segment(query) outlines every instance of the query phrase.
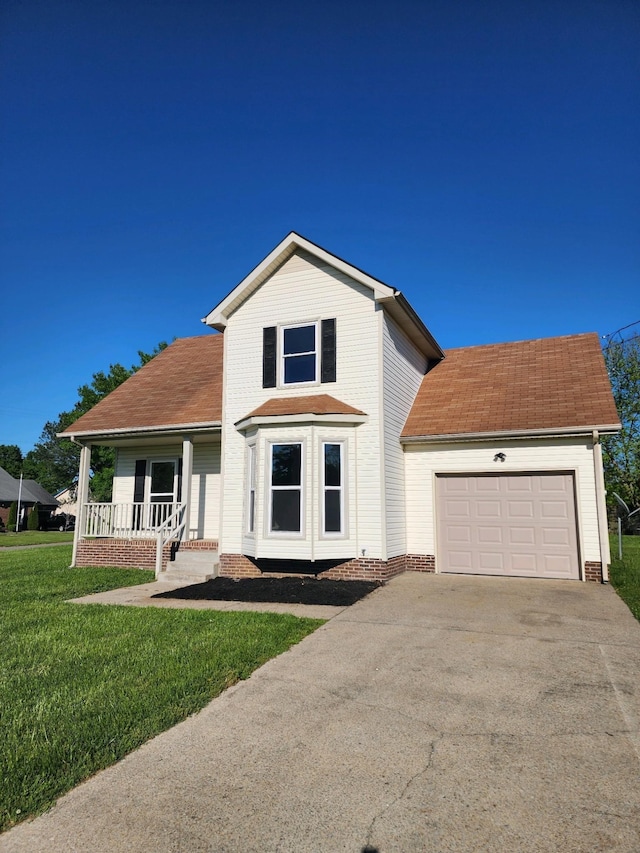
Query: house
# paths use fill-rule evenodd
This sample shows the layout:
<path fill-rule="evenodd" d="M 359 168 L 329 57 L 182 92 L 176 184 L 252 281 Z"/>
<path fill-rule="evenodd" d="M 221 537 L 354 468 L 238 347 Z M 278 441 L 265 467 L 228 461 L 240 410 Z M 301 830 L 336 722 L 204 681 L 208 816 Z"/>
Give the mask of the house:
<path fill-rule="evenodd" d="M 589 334 L 442 350 L 402 293 L 292 232 L 202 320 L 217 333 L 177 340 L 61 434 L 82 445 L 74 563 L 151 566 L 164 573 L 176 555 L 207 552 L 221 575 L 236 577 L 296 571 L 334 578 L 385 580 L 405 570 L 606 580 L 609 555 L 600 440 L 620 427 L 597 336 Z M 92 444 L 116 448 L 113 500 L 108 504 L 86 503 Z"/>
<path fill-rule="evenodd" d="M 20 480 L 13 477 L 4 469 L 0 467 L 0 519 L 5 528 L 7 524 L 10 506 L 15 502 L 19 502 L 20 510 L 20 520 L 21 526 L 25 526 L 29 508 L 38 503 L 41 510 L 54 510 L 58 505 L 56 498 L 49 493 L 40 485 L 36 481 L 29 479 Z"/>

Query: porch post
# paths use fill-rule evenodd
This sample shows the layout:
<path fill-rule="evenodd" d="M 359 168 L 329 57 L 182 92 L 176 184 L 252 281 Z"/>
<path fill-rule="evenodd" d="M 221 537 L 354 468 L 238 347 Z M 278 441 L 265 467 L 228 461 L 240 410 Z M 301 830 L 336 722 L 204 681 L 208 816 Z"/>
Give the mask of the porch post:
<path fill-rule="evenodd" d="M 189 438 L 183 436 L 183 447 L 182 451 L 183 455 L 182 476 L 182 501 L 185 506 L 184 520 L 185 522 L 185 538 L 189 540 L 192 483 L 193 461 L 193 441 Z"/>
<path fill-rule="evenodd" d="M 86 511 L 85 505 L 88 501 L 90 465 L 91 457 L 91 444 L 88 443 L 81 446 L 80 460 L 77 491 L 77 505 L 78 507 L 74 532 L 73 546 L 71 567 L 76 567 L 77 551 L 77 546 L 85 527 Z"/>

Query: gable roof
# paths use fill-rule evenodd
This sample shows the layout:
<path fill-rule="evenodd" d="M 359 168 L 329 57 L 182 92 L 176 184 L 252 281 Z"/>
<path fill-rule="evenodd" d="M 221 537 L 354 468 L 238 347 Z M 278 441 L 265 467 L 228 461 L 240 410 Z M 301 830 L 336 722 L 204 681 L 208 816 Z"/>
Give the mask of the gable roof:
<path fill-rule="evenodd" d="M 90 437 L 139 431 L 152 432 L 169 431 L 179 429 L 220 427 L 222 415 L 222 389 L 223 335 L 205 335 L 176 340 L 60 434 L 61 437 Z"/>
<path fill-rule="evenodd" d="M 547 434 L 577 431 L 616 431 L 620 426 L 597 333 L 445 350 L 445 358 L 425 375 L 402 433 L 402 439 L 408 439 L 489 434 Z"/>
<path fill-rule="evenodd" d="M 21 487 L 19 479 L 13 477 L 4 469 L 0 467 L 0 503 L 6 503 L 16 501 L 20 498 L 23 504 L 36 503 L 46 506 L 58 506 L 58 501 L 34 480 L 23 479 Z"/>
<path fill-rule="evenodd" d="M 400 291 L 386 284 L 324 249 L 311 241 L 292 231 L 219 303 L 202 319 L 205 324 L 220 331 L 225 329 L 230 315 L 273 273 L 290 257 L 298 250 L 302 249 L 318 259 L 372 290 L 375 301 L 383 306 L 420 350 L 431 359 L 438 360 L 443 357 L 443 352 L 420 318 Z"/>
<path fill-rule="evenodd" d="M 29 494 L 34 501 L 46 506 L 58 506 L 58 500 L 38 483 L 34 480 L 28 479 L 23 481 L 23 493 L 25 489 L 25 485 Z"/>

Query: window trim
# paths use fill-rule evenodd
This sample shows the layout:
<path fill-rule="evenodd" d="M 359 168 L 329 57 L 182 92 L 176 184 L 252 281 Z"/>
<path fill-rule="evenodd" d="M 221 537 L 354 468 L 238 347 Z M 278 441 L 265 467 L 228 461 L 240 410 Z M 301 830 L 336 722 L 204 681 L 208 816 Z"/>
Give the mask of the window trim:
<path fill-rule="evenodd" d="M 245 533 L 250 536 L 255 537 L 256 533 L 257 488 L 257 443 L 255 442 L 247 445 L 247 465 L 246 469 L 247 473 L 246 486 L 246 514 Z"/>
<path fill-rule="evenodd" d="M 306 456 L 304 439 L 289 439 L 281 440 L 275 439 L 268 442 L 269 450 L 267 457 L 267 480 L 269 488 L 269 496 L 266 508 L 266 536 L 278 538 L 305 539 L 305 509 L 306 505 L 305 496 L 305 464 Z M 291 530 L 281 531 L 272 529 L 272 503 L 274 491 L 283 491 L 297 489 L 300 495 L 300 527 L 299 531 Z M 278 446 L 291 446 L 296 445 L 300 447 L 300 483 L 296 486 L 273 486 L 272 482 L 273 464 L 273 447 Z"/>
<path fill-rule="evenodd" d="M 322 439 L 320 443 L 320 517 L 320 538 L 325 539 L 343 539 L 348 537 L 346 511 L 347 494 L 346 489 L 346 439 Z M 336 487 L 325 485 L 325 448 L 329 445 L 334 445 L 340 447 L 340 485 Z M 327 491 L 338 491 L 340 495 L 340 531 L 326 531 L 326 495 Z"/>
<path fill-rule="evenodd" d="M 294 387 L 307 386 L 320 383 L 321 344 L 320 335 L 320 322 L 315 320 L 297 323 L 285 324 L 278 326 L 278 378 L 280 387 Z M 314 327 L 314 350 L 295 354 L 285 355 L 284 350 L 284 340 L 285 332 L 292 329 Z M 285 382 L 285 365 L 286 359 L 313 354 L 315 358 L 314 373 L 314 378 L 297 382 Z"/>

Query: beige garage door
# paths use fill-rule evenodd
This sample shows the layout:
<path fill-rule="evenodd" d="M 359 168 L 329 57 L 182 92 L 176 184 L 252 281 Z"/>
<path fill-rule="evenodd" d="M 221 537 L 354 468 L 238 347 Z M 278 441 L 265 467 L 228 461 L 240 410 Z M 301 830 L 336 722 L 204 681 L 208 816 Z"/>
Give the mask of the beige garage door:
<path fill-rule="evenodd" d="M 536 473 L 511 475 L 450 475 L 437 477 L 438 546 L 438 566 L 440 572 L 556 578 L 579 578 L 579 567 L 573 475 L 568 473 Z"/>

